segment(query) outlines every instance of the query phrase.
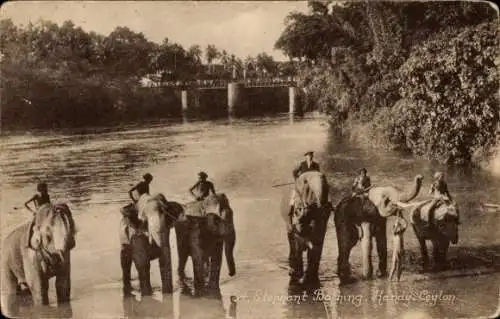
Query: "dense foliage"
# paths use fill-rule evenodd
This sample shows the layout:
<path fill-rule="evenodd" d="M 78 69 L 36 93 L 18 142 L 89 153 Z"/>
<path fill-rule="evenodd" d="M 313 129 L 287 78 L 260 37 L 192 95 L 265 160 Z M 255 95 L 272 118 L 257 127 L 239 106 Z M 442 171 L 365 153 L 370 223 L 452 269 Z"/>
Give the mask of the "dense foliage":
<path fill-rule="evenodd" d="M 308 103 L 329 114 L 332 123 L 360 131 L 350 135 L 378 137 L 381 146 L 408 150 L 415 154 L 450 163 L 470 163 L 475 152 L 487 152 L 498 138 L 499 117 L 498 54 L 497 14 L 488 3 L 468 2 L 355 2 L 342 4 L 327 2 L 311 1 L 309 14 L 292 12 L 286 22 L 286 29 L 276 43 L 277 47 L 290 57 L 301 61 L 301 84 L 305 90 Z"/>
<path fill-rule="evenodd" d="M 106 36 L 84 31 L 69 21 L 59 25 L 44 20 L 24 27 L 14 25 L 11 20 L 0 20 L 1 114 L 1 127 L 11 127 L 95 125 L 108 120 L 125 120 L 152 117 L 172 116 L 180 112 L 179 94 L 170 89 L 142 89 L 140 83 L 145 79 L 155 82 L 218 78 L 231 78 L 234 70 L 241 77 L 245 68 L 247 76 L 270 76 L 295 74 L 296 70 L 294 63 L 280 64 L 264 53 L 243 60 L 210 44 L 205 50 L 205 55 L 199 44 L 186 48 L 165 38 L 160 44 L 149 41 L 142 33 L 137 33 L 125 27 L 118 27 Z M 217 61 L 220 68 L 214 67 Z M 204 57 L 207 64 L 202 63 Z"/>

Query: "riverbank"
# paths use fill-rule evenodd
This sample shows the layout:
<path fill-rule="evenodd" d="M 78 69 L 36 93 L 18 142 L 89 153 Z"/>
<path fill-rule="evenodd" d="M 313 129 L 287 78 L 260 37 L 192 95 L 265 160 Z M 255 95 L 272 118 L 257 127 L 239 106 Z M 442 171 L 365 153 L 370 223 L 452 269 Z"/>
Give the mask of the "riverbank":
<path fill-rule="evenodd" d="M 301 70 L 299 80 L 305 91 L 307 103 L 328 114 L 332 122 L 359 143 L 371 145 L 378 149 L 395 149 L 444 164 L 457 165 L 477 165 L 489 159 L 498 143 L 500 119 L 499 101 L 498 52 L 498 15 L 485 3 L 470 3 L 459 6 L 453 3 L 414 3 L 400 4 L 384 3 L 372 4 L 350 4 L 340 8 L 322 8 L 327 16 L 343 16 L 351 27 L 341 30 L 348 34 L 367 34 L 366 45 L 361 45 L 349 37 L 328 46 L 328 36 L 316 34 L 315 40 L 319 50 L 323 47 L 335 47 L 325 57 L 319 52 L 311 52 Z M 292 54 L 300 36 L 297 32 L 317 19 L 319 12 L 312 8 L 311 12 L 300 19 L 292 15 L 289 29 L 285 31 L 279 43 Z M 440 10 L 452 19 L 447 24 Z M 333 29 L 331 36 L 336 39 Z"/>

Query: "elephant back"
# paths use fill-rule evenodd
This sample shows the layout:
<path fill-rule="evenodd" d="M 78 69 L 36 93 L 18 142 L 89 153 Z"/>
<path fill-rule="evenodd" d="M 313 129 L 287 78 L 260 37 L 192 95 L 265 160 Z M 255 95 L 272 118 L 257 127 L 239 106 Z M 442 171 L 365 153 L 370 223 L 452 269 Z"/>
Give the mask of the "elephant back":
<path fill-rule="evenodd" d="M 458 210 L 455 203 L 451 201 L 442 199 L 438 202 L 433 209 L 433 211 L 429 211 L 434 200 L 429 200 L 420 208 L 415 210 L 412 214 L 412 220 L 414 223 L 420 221 L 428 223 L 434 221 L 438 221 L 443 220 L 448 217 L 454 218 L 458 218 Z"/>
<path fill-rule="evenodd" d="M 225 210 L 229 208 L 229 202 L 227 196 L 223 193 L 219 193 L 217 194 L 208 196 L 201 201 L 196 201 L 185 204 L 185 216 L 201 217 L 205 217 L 209 214 L 213 214 L 218 216 L 222 216 Z"/>

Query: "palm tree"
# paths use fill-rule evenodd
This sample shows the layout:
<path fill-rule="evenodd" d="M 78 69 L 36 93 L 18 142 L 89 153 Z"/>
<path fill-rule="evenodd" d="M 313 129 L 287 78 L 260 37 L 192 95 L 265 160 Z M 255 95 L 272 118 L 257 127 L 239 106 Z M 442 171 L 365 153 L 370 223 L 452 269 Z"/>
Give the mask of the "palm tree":
<path fill-rule="evenodd" d="M 205 55 L 207 62 L 209 65 L 211 69 L 210 68 L 210 73 L 212 73 L 213 67 L 212 62 L 220 56 L 220 54 L 217 48 L 213 44 L 209 44 L 206 48 L 205 51 Z"/>

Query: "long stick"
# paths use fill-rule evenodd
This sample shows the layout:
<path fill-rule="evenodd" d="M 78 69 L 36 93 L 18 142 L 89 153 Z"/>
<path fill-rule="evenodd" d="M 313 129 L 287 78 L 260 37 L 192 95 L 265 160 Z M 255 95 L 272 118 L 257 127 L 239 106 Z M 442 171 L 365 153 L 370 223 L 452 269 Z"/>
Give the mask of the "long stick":
<path fill-rule="evenodd" d="M 484 203 L 482 204 L 486 207 L 496 208 L 500 208 L 500 205 L 496 204 Z"/>
<path fill-rule="evenodd" d="M 285 186 L 292 185 L 295 183 L 293 182 L 287 182 L 289 183 L 277 184 L 273 185 L 270 187 L 275 188 Z"/>

